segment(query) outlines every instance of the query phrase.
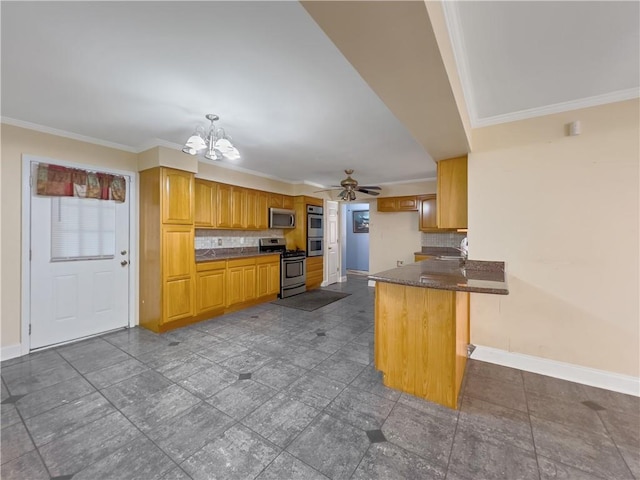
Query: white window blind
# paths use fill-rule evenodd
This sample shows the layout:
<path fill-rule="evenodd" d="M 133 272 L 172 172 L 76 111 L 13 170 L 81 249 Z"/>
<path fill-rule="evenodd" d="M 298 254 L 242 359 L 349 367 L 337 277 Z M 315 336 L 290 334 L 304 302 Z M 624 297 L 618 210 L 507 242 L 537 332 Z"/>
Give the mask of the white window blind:
<path fill-rule="evenodd" d="M 113 258 L 115 254 L 115 202 L 102 200 L 71 197 L 51 198 L 52 209 L 51 214 L 51 261 L 64 261 Z"/>

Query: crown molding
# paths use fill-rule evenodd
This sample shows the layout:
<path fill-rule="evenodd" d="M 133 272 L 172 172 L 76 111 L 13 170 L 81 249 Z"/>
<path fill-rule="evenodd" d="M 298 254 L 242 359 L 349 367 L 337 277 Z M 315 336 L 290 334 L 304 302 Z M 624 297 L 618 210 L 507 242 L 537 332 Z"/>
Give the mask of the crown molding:
<path fill-rule="evenodd" d="M 8 117 L 2 116 L 0 120 L 3 123 L 10 125 L 58 136 L 101 146 L 120 150 L 132 153 L 139 153 L 142 151 L 127 145 L 124 145 L 74 133 L 41 125 Z"/>
<path fill-rule="evenodd" d="M 472 119 L 472 127 L 478 128 L 543 116 L 571 111 L 580 109 L 629 100 L 640 97 L 640 88 L 633 88 L 580 99 L 576 100 L 523 110 L 506 114 L 482 118 L 476 118 Z"/>
<path fill-rule="evenodd" d="M 470 69 L 467 61 L 468 57 L 465 46 L 464 34 L 460 22 L 457 2 L 453 1 L 442 1 L 442 6 L 445 19 L 449 33 L 449 37 L 452 47 L 454 58 L 458 71 L 458 75 L 460 79 L 465 100 L 467 111 L 472 128 L 474 127 L 474 120 L 478 118 L 476 108 L 475 98 L 472 85 L 470 81 Z"/>
<path fill-rule="evenodd" d="M 424 182 L 429 181 L 436 181 L 438 177 L 425 177 L 427 178 L 422 178 L 407 180 L 388 182 L 377 183 L 379 184 L 377 185 L 395 185 L 408 184 Z"/>

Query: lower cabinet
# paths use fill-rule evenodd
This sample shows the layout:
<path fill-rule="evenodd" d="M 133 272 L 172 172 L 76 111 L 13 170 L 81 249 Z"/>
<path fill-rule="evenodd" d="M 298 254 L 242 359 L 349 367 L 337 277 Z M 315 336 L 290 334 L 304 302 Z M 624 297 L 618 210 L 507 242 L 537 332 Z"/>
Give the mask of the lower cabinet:
<path fill-rule="evenodd" d="M 162 227 L 162 276 L 163 280 L 162 297 L 162 305 L 163 309 L 161 323 L 162 324 L 193 316 L 193 300 L 194 296 L 193 277 L 194 254 L 193 247 L 193 227 L 189 226 L 167 225 Z"/>
<path fill-rule="evenodd" d="M 256 262 L 257 270 L 257 296 L 261 297 L 269 295 L 277 295 L 280 290 L 280 261 L 278 257 L 271 257 L 261 258 L 259 257 Z"/>
<path fill-rule="evenodd" d="M 306 289 L 312 289 L 320 287 L 323 280 L 323 276 L 324 271 L 323 266 L 323 259 L 322 255 L 317 257 L 308 257 L 306 264 Z"/>
<path fill-rule="evenodd" d="M 226 260 L 202 263 L 196 264 L 196 315 L 208 312 L 223 311 L 225 306 L 226 281 L 225 280 L 227 268 L 226 267 Z"/>
<path fill-rule="evenodd" d="M 245 302 L 256 298 L 256 261 L 255 257 L 245 258 L 232 260 L 228 260 L 227 265 L 227 299 L 226 306 L 230 306 Z"/>

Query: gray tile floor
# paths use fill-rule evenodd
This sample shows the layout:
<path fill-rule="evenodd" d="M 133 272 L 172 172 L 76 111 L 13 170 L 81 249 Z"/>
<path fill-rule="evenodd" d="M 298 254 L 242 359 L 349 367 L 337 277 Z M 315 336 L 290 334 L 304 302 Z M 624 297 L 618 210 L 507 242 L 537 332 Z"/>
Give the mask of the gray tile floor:
<path fill-rule="evenodd" d="M 481 362 L 469 361 L 459 412 L 453 411 L 384 387 L 372 364 L 373 322 L 373 289 L 366 286 L 366 277 L 350 276 L 347 283 L 329 287 L 352 294 L 313 313 L 267 304 L 162 335 L 135 328 L 52 349 L 2 363 L 1 450 L 3 479 L 216 479 L 446 479 L 451 480 L 496 479 L 640 479 L 640 404 L 637 398 Z"/>

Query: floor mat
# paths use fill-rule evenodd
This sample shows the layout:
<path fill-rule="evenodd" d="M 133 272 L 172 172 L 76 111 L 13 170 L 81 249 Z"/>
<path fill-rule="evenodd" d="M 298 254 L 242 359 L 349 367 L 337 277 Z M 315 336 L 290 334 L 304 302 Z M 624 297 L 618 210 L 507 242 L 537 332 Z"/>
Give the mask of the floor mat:
<path fill-rule="evenodd" d="M 308 311 L 313 311 L 350 295 L 349 293 L 345 293 L 326 290 L 315 289 L 293 296 L 271 302 L 271 303 L 287 307 Z"/>

